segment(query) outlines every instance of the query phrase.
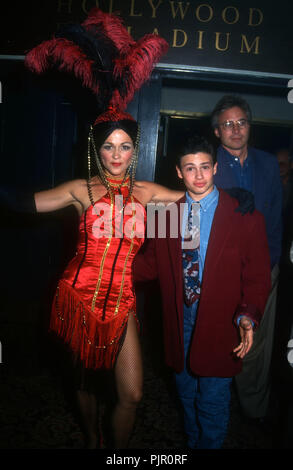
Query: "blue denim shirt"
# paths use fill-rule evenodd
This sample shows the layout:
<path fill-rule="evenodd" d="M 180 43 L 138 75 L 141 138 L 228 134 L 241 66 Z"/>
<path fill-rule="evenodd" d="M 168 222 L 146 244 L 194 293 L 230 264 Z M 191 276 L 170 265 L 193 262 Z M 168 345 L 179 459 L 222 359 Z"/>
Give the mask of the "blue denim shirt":
<path fill-rule="evenodd" d="M 217 208 L 219 197 L 219 192 L 215 185 L 213 191 L 200 201 L 200 243 L 199 266 L 199 275 L 200 283 L 202 280 L 206 255 L 209 239 L 212 224 L 216 208 Z M 194 201 L 186 191 L 186 202 L 183 215 L 182 233 L 184 233 L 185 226 L 187 222 L 187 218 L 191 205 Z M 194 324 L 197 312 L 198 300 L 189 308 L 191 309 L 185 308 L 184 312 L 184 316 L 186 315 L 191 316 L 189 320 Z M 242 316 L 239 316 L 237 323 L 238 325 Z M 251 325 L 254 325 L 253 321 Z"/>
<path fill-rule="evenodd" d="M 203 272 L 210 233 L 215 211 L 218 204 L 219 196 L 219 192 L 215 185 L 213 191 L 207 195 L 207 196 L 200 200 L 200 242 L 199 265 L 199 275 L 200 283 L 202 280 Z M 184 229 L 187 222 L 187 218 L 190 207 L 194 201 L 189 195 L 186 191 L 186 202 L 184 210 L 183 217 L 182 233 L 184 233 Z"/>
<path fill-rule="evenodd" d="M 230 153 L 225 149 L 223 149 L 223 155 L 226 160 L 228 165 L 232 168 L 234 174 L 235 180 L 237 183 L 237 187 L 247 190 L 251 192 L 253 191 L 253 163 L 251 155 L 248 153 L 247 157 L 241 166 L 239 157 L 235 156 Z"/>

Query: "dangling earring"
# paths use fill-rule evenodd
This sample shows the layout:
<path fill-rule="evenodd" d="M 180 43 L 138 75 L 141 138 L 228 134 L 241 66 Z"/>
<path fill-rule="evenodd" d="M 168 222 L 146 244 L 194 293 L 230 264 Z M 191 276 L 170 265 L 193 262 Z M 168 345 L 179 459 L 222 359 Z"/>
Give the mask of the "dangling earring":
<path fill-rule="evenodd" d="M 91 177 L 91 154 L 90 150 L 91 140 L 90 134 L 89 132 L 88 139 L 87 155 L 88 165 L 88 181 L 90 181 Z M 92 131 L 92 126 L 90 126 L 90 130 Z"/>
<path fill-rule="evenodd" d="M 88 172 L 87 185 L 89 198 L 92 206 L 94 207 L 94 201 L 92 193 L 91 184 L 90 179 L 91 181 L 91 140 L 92 130 L 92 126 L 90 126 L 90 129 L 88 137 L 87 159 L 88 161 Z"/>
<path fill-rule="evenodd" d="M 141 131 L 140 130 L 140 125 L 138 124 L 137 134 L 136 139 L 133 157 L 131 163 L 129 167 L 130 179 L 130 186 L 129 193 L 131 196 L 133 189 L 133 187 L 135 182 L 135 178 L 138 161 L 139 150 L 140 138 Z"/>
<path fill-rule="evenodd" d="M 90 128 L 88 138 L 88 178 L 87 183 L 89 198 L 92 205 L 93 206 L 94 206 L 94 202 L 92 194 L 90 179 L 91 179 L 91 147 L 93 148 L 96 162 L 98 169 L 100 178 L 103 184 L 109 192 L 111 195 L 112 193 L 111 188 L 105 176 L 104 171 L 99 159 L 95 145 L 93 134 L 93 128 L 91 125 Z"/>
<path fill-rule="evenodd" d="M 110 186 L 105 175 L 105 173 L 99 158 L 98 153 L 96 149 L 93 133 L 93 128 L 94 127 L 90 126 L 89 137 L 89 151 L 88 149 L 89 155 L 89 159 L 90 161 L 91 148 L 92 148 L 94 153 L 95 159 L 98 169 L 99 175 L 101 179 L 103 185 L 109 190 Z"/>

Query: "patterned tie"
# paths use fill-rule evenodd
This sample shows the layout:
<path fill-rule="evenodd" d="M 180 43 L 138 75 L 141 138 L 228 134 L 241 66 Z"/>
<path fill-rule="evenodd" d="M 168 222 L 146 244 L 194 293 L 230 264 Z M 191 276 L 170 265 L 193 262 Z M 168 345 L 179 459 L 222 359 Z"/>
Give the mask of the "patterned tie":
<path fill-rule="evenodd" d="M 184 241 L 182 249 L 183 276 L 184 286 L 184 300 L 187 306 L 192 305 L 200 296 L 199 267 L 199 256 L 200 234 L 200 203 L 192 203 L 188 216 L 184 237 Z"/>

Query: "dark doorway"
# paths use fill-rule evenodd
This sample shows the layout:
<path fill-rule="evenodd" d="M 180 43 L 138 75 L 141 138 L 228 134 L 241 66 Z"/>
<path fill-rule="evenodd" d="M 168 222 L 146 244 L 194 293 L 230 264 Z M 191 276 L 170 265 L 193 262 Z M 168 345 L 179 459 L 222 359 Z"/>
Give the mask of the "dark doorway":
<path fill-rule="evenodd" d="M 178 148 L 183 141 L 191 134 L 198 134 L 203 136 L 210 141 L 211 141 L 216 149 L 219 143 L 210 126 L 210 116 L 205 116 L 195 117 L 193 118 L 181 116 L 170 116 L 162 115 L 159 128 L 155 180 L 158 183 L 167 186 L 173 189 L 182 189 L 182 183 L 178 180 L 175 168 L 175 164 Z M 273 154 L 280 148 L 288 148 L 292 150 L 292 126 L 281 124 L 277 122 L 272 122 L 268 123 L 262 122 L 254 122 L 251 128 L 250 141 L 250 145 Z"/>

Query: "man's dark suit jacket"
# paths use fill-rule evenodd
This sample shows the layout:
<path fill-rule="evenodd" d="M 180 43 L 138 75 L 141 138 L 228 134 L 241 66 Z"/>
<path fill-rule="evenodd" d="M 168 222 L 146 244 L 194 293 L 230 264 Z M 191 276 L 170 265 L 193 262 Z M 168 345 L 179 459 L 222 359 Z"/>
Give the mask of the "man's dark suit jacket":
<path fill-rule="evenodd" d="M 264 215 L 266 225 L 266 229 L 271 259 L 271 268 L 279 262 L 281 253 L 282 231 L 282 186 L 281 182 L 278 162 L 275 156 L 252 147 L 248 147 L 249 154 L 252 158 L 253 165 L 252 170 L 252 192 L 254 196 L 255 204 L 256 209 Z M 225 154 L 224 148 L 220 146 L 217 152 L 217 172 L 214 177 L 214 182 L 218 188 L 227 189 L 237 186 L 237 182 L 233 171 L 229 164 L 229 160 Z"/>
<path fill-rule="evenodd" d="M 270 275 L 270 259 L 263 215 L 256 211 L 243 215 L 235 210 L 239 202 L 220 189 L 219 201 L 213 220 L 206 257 L 195 329 L 190 348 L 190 367 L 193 373 L 202 376 L 229 377 L 236 375 L 241 369 L 241 361 L 233 355 L 232 350 L 240 343 L 239 330 L 236 323 L 240 314 L 244 314 L 251 318 L 257 327 L 261 318 L 271 286 Z M 183 368 L 184 362 L 183 335 L 183 288 L 181 242 L 179 222 L 178 216 L 178 237 L 170 238 L 170 218 L 167 210 L 167 233 L 165 238 L 149 238 L 134 260 L 134 281 L 145 281 L 159 278 L 163 309 L 163 322 L 166 364 L 179 373 Z M 179 204 L 185 202 L 185 197 L 176 202 L 179 215 Z"/>

